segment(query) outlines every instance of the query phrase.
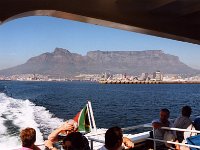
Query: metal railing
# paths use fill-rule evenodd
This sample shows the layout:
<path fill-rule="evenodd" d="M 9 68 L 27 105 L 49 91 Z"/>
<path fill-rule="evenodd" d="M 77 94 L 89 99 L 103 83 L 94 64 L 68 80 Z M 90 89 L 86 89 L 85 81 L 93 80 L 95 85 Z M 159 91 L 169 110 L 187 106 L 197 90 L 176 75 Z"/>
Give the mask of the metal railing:
<path fill-rule="evenodd" d="M 154 141 L 154 150 L 156 150 L 156 142 L 161 142 L 171 144 L 183 146 L 187 146 L 188 147 L 200 149 L 200 146 L 188 144 L 181 143 L 169 141 L 162 140 L 154 138 L 147 138 L 144 140 L 150 140 Z M 132 130 L 138 129 L 141 128 L 152 128 L 152 127 L 151 123 L 147 123 L 147 124 L 138 125 L 124 128 L 122 128 L 123 131 Z M 161 129 L 166 130 L 176 131 L 189 132 L 196 133 L 200 134 L 200 131 L 196 130 L 182 129 L 178 128 L 162 127 L 161 128 Z M 88 138 L 90 141 L 91 150 L 93 150 L 94 142 L 96 142 L 103 143 L 104 145 L 104 140 L 100 140 L 93 137 L 88 137 Z M 104 133 L 106 132 L 103 132 L 99 134 L 97 133 L 96 135 L 106 134 Z M 91 136 L 95 136 L 95 132 L 94 134 Z"/>
<path fill-rule="evenodd" d="M 191 147 L 192 148 L 196 148 L 200 149 L 200 146 L 193 145 L 181 143 L 169 141 L 161 140 L 153 138 L 147 138 L 147 140 L 152 140 L 156 142 L 161 142 L 171 144 L 183 146 Z M 156 150 L 156 148 L 153 149 Z"/>

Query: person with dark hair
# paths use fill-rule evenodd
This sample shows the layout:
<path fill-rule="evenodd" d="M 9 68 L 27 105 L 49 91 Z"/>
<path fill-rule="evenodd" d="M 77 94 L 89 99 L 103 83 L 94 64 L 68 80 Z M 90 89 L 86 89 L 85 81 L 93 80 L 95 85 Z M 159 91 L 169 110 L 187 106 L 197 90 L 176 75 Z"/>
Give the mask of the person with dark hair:
<path fill-rule="evenodd" d="M 51 133 L 48 137 L 48 141 L 49 140 L 53 142 L 55 142 L 59 141 L 63 139 L 63 136 L 59 136 L 62 135 L 67 136 L 68 134 L 72 132 L 76 132 L 78 127 L 77 124 L 78 123 L 71 119 L 69 120 L 68 120 L 65 122 Z"/>
<path fill-rule="evenodd" d="M 63 139 L 63 143 L 65 143 L 67 140 L 71 142 L 71 145 L 74 150 L 88 150 L 90 149 L 88 141 L 85 137 L 86 136 L 84 136 L 79 132 L 73 132 L 69 134 L 66 138 L 67 139 Z"/>
<path fill-rule="evenodd" d="M 189 125 L 190 126 L 192 123 L 192 119 L 191 121 L 190 116 L 192 112 L 192 110 L 190 106 L 184 106 L 181 111 L 182 113 L 182 115 L 175 120 L 174 125 L 175 128 L 187 129 Z M 183 140 L 184 139 L 183 132 L 179 131 L 176 132 L 177 138 L 177 140 L 181 143 Z"/>
<path fill-rule="evenodd" d="M 39 148 L 35 145 L 34 144 L 36 140 L 36 133 L 35 129 L 31 128 L 27 128 L 23 129 L 20 133 L 20 137 L 22 144 L 22 148 L 19 150 L 40 150 L 40 148 Z"/>
<path fill-rule="evenodd" d="M 128 138 L 127 137 L 123 137 L 123 134 L 121 128 L 116 126 L 117 127 L 112 127 L 107 130 L 105 136 L 105 145 L 101 148 L 99 149 L 102 150 L 118 150 L 123 149 L 123 143 L 126 147 L 130 148 L 133 148 L 134 146 L 133 142 Z"/>
<path fill-rule="evenodd" d="M 161 127 L 169 127 L 171 123 L 168 119 L 169 119 L 170 113 L 170 111 L 169 110 L 165 108 L 166 109 L 161 109 L 160 112 L 160 119 L 153 120 L 152 122 L 152 126 L 156 129 L 160 128 Z"/>
<path fill-rule="evenodd" d="M 182 109 L 182 116 L 190 117 L 190 116 L 192 112 L 192 110 L 190 106 L 184 106 Z"/>
<path fill-rule="evenodd" d="M 72 150 L 72 148 L 76 150 L 90 150 L 89 143 L 86 137 L 79 132 L 77 132 L 78 127 L 76 122 L 74 120 L 70 119 L 71 120 L 68 120 L 63 124 L 52 132 L 48 137 L 48 139 L 49 140 L 45 141 L 45 146 L 54 150 L 56 150 L 57 149 L 53 147 L 53 143 L 55 142 L 62 141 L 63 143 L 63 147 L 64 149 L 68 149 L 69 146 Z"/>
<path fill-rule="evenodd" d="M 168 120 L 170 116 L 170 111 L 167 109 L 165 108 L 160 110 L 160 118 L 152 121 L 152 125 L 154 129 L 154 138 L 161 140 L 166 140 L 167 137 L 167 140 L 174 140 L 175 136 L 175 133 L 162 129 L 160 128 L 163 127 L 172 127 L 174 126 L 172 122 Z M 165 149 L 166 146 L 168 147 L 168 145 L 165 145 L 166 144 L 160 142 L 156 142 L 156 147 L 157 145 L 158 149 Z"/>
<path fill-rule="evenodd" d="M 79 132 L 73 132 L 69 133 L 65 138 L 63 138 L 62 146 L 64 150 L 89 150 L 90 148 L 89 149 L 89 145 L 88 143 L 87 145 L 85 140 L 88 140 Z M 51 140 L 47 140 L 46 142 L 45 140 L 45 145 L 48 149 L 53 150 L 58 150 L 53 146 L 53 142 Z"/>

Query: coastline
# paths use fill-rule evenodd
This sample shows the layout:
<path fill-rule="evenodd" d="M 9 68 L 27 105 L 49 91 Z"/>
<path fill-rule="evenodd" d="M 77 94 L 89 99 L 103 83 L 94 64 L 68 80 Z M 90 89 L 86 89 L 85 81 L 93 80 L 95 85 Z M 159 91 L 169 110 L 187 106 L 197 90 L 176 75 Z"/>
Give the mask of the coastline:
<path fill-rule="evenodd" d="M 200 84 L 200 81 L 99 81 L 100 84 Z"/>

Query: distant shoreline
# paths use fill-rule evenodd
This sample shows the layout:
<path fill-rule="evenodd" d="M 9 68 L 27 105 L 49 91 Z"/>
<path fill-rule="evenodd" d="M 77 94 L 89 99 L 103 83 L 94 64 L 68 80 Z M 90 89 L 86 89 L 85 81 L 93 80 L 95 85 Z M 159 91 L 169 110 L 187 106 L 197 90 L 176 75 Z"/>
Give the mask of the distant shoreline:
<path fill-rule="evenodd" d="M 200 81 L 99 81 L 100 84 L 200 84 Z"/>
<path fill-rule="evenodd" d="M 54 81 L 56 80 L 50 81 L 34 80 L 0 80 L 1 81 L 12 81 L 27 82 L 89 82 L 93 83 L 106 84 L 200 84 L 200 81 L 96 81 L 80 80 L 75 80 L 59 81 Z"/>
<path fill-rule="evenodd" d="M 98 81 L 94 81 L 84 80 L 64 80 L 66 81 L 62 80 L 61 81 L 57 80 L 50 80 L 52 81 L 48 80 L 1 80 L 0 78 L 0 81 L 12 81 L 10 82 L 14 81 L 25 82 L 90 82 L 94 83 L 94 82 L 98 83 Z"/>

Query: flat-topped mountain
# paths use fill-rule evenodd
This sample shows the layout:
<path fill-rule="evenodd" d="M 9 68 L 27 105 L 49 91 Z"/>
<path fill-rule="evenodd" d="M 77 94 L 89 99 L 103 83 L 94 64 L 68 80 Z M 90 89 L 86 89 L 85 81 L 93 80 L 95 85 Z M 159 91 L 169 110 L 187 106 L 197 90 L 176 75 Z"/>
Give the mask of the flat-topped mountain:
<path fill-rule="evenodd" d="M 86 56 L 83 56 L 79 54 L 69 52 L 68 50 L 60 48 L 56 48 L 53 53 L 45 53 L 35 57 L 30 58 L 26 63 L 18 66 L 7 69 L 1 70 L 0 74 L 8 75 L 17 74 L 25 74 L 32 73 L 37 74 L 60 75 L 76 75 L 82 73 L 101 73 L 103 72 L 118 73 L 139 74 L 143 72 L 148 72 L 150 73 L 159 70 L 164 73 L 174 73 L 178 74 L 182 73 L 186 74 L 200 72 L 192 68 L 181 62 L 178 57 L 173 55 L 167 54 L 160 50 L 135 51 L 92 51 L 88 52 Z"/>

